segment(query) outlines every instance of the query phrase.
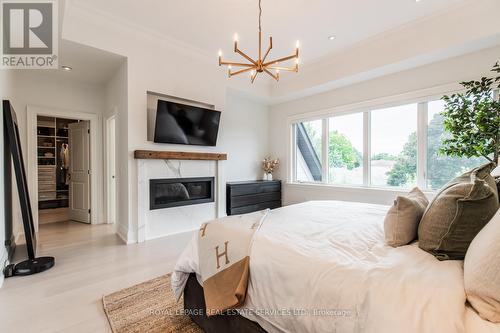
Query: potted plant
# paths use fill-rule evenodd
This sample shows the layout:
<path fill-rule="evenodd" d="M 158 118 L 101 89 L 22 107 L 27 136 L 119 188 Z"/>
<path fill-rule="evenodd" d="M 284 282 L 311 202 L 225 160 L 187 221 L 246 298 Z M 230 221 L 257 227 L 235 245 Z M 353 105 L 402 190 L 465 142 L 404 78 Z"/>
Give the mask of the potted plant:
<path fill-rule="evenodd" d="M 498 166 L 499 162 L 500 144 L 500 101 L 495 90 L 500 88 L 500 66 L 497 62 L 491 71 L 497 74 L 495 77 L 483 77 L 478 81 L 473 81 L 461 82 L 461 85 L 465 88 L 465 92 L 442 97 L 446 104 L 445 109 L 442 114 L 444 118 L 444 124 L 445 130 L 449 136 L 443 140 L 442 144 L 441 153 L 450 156 L 471 158 L 472 157 L 483 157 Z"/>

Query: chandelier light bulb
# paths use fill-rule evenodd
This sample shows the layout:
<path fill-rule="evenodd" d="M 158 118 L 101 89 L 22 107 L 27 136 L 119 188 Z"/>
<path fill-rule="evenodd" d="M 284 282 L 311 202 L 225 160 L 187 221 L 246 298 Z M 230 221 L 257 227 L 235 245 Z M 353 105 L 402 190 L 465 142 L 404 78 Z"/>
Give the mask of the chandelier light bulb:
<path fill-rule="evenodd" d="M 222 56 L 222 52 L 220 49 L 218 52 L 218 56 L 221 57 Z"/>
<path fill-rule="evenodd" d="M 235 33 L 233 38 L 236 43 L 238 40 L 238 35 L 239 34 Z"/>
<path fill-rule="evenodd" d="M 232 68 L 232 66 L 230 65 L 228 65 L 228 69 L 231 70 Z"/>
<path fill-rule="evenodd" d="M 298 49 L 300 46 L 300 42 L 298 39 L 296 42 L 296 48 Z"/>
<path fill-rule="evenodd" d="M 298 65 L 300 61 L 299 62 L 299 58 L 296 58 L 295 61 L 296 64 Z"/>

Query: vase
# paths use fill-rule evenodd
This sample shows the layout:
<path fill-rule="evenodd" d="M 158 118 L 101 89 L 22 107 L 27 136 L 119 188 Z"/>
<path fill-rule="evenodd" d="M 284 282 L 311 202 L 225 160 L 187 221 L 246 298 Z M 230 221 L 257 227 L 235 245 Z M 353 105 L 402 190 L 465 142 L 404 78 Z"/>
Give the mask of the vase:
<path fill-rule="evenodd" d="M 267 174 L 267 179 L 268 181 L 272 181 L 273 179 L 273 177 L 271 173 Z"/>
<path fill-rule="evenodd" d="M 268 174 L 264 172 L 262 180 L 266 181 L 267 179 L 268 181 Z"/>

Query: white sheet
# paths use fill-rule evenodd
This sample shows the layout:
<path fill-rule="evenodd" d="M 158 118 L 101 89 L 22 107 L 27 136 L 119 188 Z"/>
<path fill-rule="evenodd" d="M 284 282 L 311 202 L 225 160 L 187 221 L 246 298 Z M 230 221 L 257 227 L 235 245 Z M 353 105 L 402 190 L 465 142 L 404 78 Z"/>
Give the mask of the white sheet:
<path fill-rule="evenodd" d="M 473 311 L 465 306 L 462 261 L 438 261 L 431 255 L 419 249 L 416 244 L 395 248 L 384 245 L 383 220 L 388 207 L 377 205 L 329 201 L 316 201 L 286 207 L 271 211 L 255 238 L 251 253 L 250 278 L 246 303 L 240 314 L 257 322 L 269 332 L 500 332 L 500 325 L 494 325 L 479 318 Z M 178 261 L 172 279 L 172 286 L 177 295 L 182 293 L 188 273 L 198 272 L 195 236 Z"/>

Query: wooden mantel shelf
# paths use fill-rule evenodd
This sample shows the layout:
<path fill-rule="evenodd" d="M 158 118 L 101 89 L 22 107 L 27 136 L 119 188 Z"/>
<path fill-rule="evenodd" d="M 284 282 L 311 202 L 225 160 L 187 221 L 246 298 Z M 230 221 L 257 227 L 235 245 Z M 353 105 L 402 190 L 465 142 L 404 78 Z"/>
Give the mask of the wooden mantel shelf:
<path fill-rule="evenodd" d="M 221 160 L 227 160 L 227 154 L 223 153 L 207 153 L 193 152 L 171 151 L 159 151 L 139 150 L 134 151 L 134 159 L 160 159 L 165 160 L 169 159 L 178 160 L 212 160 L 216 161 Z"/>

